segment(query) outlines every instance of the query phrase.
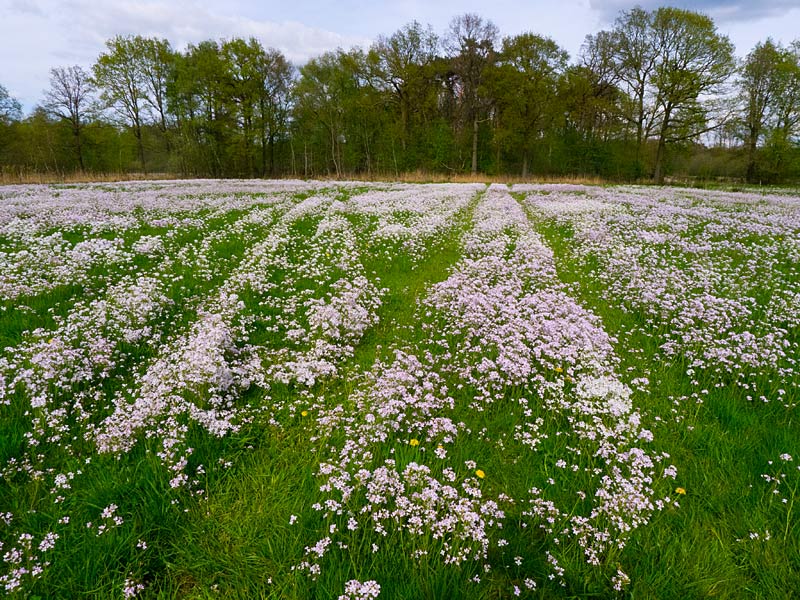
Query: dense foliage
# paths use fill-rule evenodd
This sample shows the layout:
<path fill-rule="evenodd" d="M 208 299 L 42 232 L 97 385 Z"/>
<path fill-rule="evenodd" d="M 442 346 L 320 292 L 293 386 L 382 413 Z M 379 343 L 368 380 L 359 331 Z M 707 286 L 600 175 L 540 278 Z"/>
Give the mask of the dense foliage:
<path fill-rule="evenodd" d="M 784 47 L 767 39 L 737 65 L 731 43 L 704 14 L 673 8 L 623 11 L 611 29 L 590 35 L 573 62 L 554 40 L 531 32 L 503 38 L 491 22 L 471 13 L 456 17 L 442 36 L 414 21 L 367 47 L 330 51 L 297 68 L 280 52 L 252 39 L 207 40 L 178 52 L 168 40 L 138 36 L 114 37 L 89 71 L 77 66 L 52 68 L 51 86 L 39 107 L 24 119 L 14 100 L 0 87 L 0 165 L 5 172 L 151 172 L 222 177 L 388 175 L 410 172 L 565 175 L 592 175 L 619 180 L 662 180 L 668 174 L 747 179 L 751 182 L 778 182 L 800 178 L 800 43 Z"/>

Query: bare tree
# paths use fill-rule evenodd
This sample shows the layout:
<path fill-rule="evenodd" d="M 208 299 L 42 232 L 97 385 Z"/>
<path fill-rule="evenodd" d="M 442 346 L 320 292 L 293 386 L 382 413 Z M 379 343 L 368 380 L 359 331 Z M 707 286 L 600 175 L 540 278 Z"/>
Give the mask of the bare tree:
<path fill-rule="evenodd" d="M 91 102 L 91 95 L 95 89 L 91 81 L 90 75 L 82 67 L 77 66 L 52 68 L 50 72 L 50 89 L 45 92 L 45 100 L 44 107 L 48 114 L 63 119 L 69 123 L 73 134 L 79 167 L 83 171 L 85 167 L 82 152 L 81 134 Z"/>

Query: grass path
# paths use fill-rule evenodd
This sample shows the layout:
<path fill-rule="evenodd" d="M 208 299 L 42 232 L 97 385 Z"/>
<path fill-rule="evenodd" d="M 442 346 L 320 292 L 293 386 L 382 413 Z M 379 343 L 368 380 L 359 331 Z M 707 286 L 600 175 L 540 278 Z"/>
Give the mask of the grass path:
<path fill-rule="evenodd" d="M 235 455 L 231 468 L 217 481 L 209 482 L 204 499 L 193 509 L 171 552 L 174 556 L 159 583 L 164 597 L 205 598 L 217 594 L 233 598 L 318 598 L 335 597 L 336 582 L 356 577 L 370 565 L 354 563 L 339 565 L 316 583 L 289 568 L 301 561 L 304 547 L 313 540 L 323 523 L 311 506 L 320 499 L 316 470 L 322 456 L 322 440 L 311 441 L 315 433 L 312 416 L 297 415 L 294 422 L 278 427 L 256 423 L 238 442 L 241 451 Z M 418 264 L 399 255 L 388 264 L 378 256 L 369 254 L 367 240 L 362 235 L 362 259 L 366 272 L 377 275 L 386 292 L 378 312 L 378 323 L 367 331 L 355 349 L 354 355 L 341 368 L 342 375 L 331 382 L 321 384 L 317 392 L 331 405 L 346 398 L 360 379 L 387 350 L 399 344 L 411 344 L 421 334 L 414 321 L 418 300 L 432 284 L 446 278 L 450 268 L 460 257 L 460 238 L 468 226 L 470 213 L 480 197 L 479 193 L 465 211 L 457 215 L 447 236 L 436 241 L 435 246 Z M 387 578 L 393 576 L 391 565 L 385 565 Z M 299 515 L 294 525 L 292 515 Z"/>

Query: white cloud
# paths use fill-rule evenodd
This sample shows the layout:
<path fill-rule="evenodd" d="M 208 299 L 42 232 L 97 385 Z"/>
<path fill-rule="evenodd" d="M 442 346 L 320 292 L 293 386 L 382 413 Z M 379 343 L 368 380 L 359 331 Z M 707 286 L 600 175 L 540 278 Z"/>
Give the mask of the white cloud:
<path fill-rule="evenodd" d="M 634 5 L 638 5 L 647 10 L 653 10 L 666 5 L 702 12 L 707 14 L 719 22 L 732 22 L 769 17 L 783 13 L 798 6 L 798 0 L 691 0 L 639 0 L 635 2 L 628 0 L 590 0 L 591 8 L 601 13 L 605 18 L 610 19 L 616 18 L 621 11 L 631 9 Z"/>
<path fill-rule="evenodd" d="M 621 9 L 630 9 L 636 2 L 649 9 L 665 3 L 661 0 L 560 0 L 555 4 L 550 0 L 494 0 L 487 4 L 485 0 L 395 0 L 391 2 L 352 0 L 65 0 L 0 0 L 0 82 L 30 110 L 42 97 L 52 67 L 78 64 L 88 69 L 104 48 L 105 41 L 116 35 L 136 34 L 166 38 L 178 49 L 208 39 L 256 36 L 264 46 L 279 48 L 295 65 L 336 47 L 366 46 L 380 34 L 390 35 L 411 20 L 432 24 L 437 33 L 443 33 L 452 17 L 472 11 L 495 23 L 503 36 L 529 31 L 551 37 L 574 56 L 585 36 L 611 24 Z M 800 0 L 674 0 L 670 3 L 708 12 L 717 21 L 720 31 L 729 35 L 743 55 L 755 44 L 769 36 L 786 44 L 800 35 L 795 25 L 800 21 Z"/>
<path fill-rule="evenodd" d="M 723 24 L 720 28 L 721 32 L 727 35 L 735 43 L 738 55 L 743 56 L 750 52 L 757 43 L 765 41 L 769 36 L 775 41 L 787 45 L 793 41 L 800 39 L 800 31 L 797 26 L 800 21 L 800 6 L 779 15 L 774 15 L 752 20 L 738 21 Z"/>
<path fill-rule="evenodd" d="M 292 21 L 277 22 L 224 14 L 191 0 L 163 1 L 111 0 L 102 3 L 89 0 L 40 0 L 36 2 L 14 0 L 4 7 L 0 6 L 0 56 L 17 58 L 13 61 L 5 58 L 0 80 L 29 110 L 39 100 L 48 84 L 49 68 L 74 64 L 89 67 L 105 47 L 105 41 L 117 35 L 135 34 L 166 38 L 178 49 L 204 40 L 239 37 L 256 37 L 265 46 L 280 49 L 294 64 L 302 64 L 312 57 L 336 48 L 370 44 L 371 39 L 364 37 L 346 35 Z"/>
<path fill-rule="evenodd" d="M 33 0 L 12 0 L 9 4 L 9 12 L 15 13 L 39 15 L 43 15 L 43 12 L 38 1 Z"/>
<path fill-rule="evenodd" d="M 318 28 L 312 28 L 293 21 L 277 22 L 255 19 L 244 16 L 219 14 L 197 3 L 186 0 L 175 2 L 117 0 L 99 5 L 89 0 L 71 0 L 67 3 L 73 13 L 79 15 L 79 33 L 70 37 L 91 37 L 101 42 L 115 35 L 134 34 L 167 38 L 179 49 L 189 43 L 210 39 L 241 37 L 257 37 L 265 46 L 279 48 L 291 61 L 301 63 L 316 55 L 339 46 L 346 47 L 357 44 L 369 43 L 368 39 L 344 35 Z"/>

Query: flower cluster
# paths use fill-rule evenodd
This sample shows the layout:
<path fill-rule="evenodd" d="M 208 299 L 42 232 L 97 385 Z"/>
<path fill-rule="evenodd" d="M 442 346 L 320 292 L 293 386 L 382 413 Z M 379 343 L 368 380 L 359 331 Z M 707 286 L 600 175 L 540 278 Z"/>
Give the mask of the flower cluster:
<path fill-rule="evenodd" d="M 306 549 L 295 568 L 316 577 L 343 553 L 380 553 L 397 539 L 410 560 L 455 568 L 477 584 L 499 585 L 516 597 L 544 585 L 568 585 L 580 560 L 609 590 L 622 591 L 631 583 L 620 554 L 635 529 L 645 526 L 655 512 L 694 498 L 698 491 L 676 486 L 677 469 L 659 448 L 658 415 L 647 414 L 650 373 L 624 369 L 644 351 L 598 317 L 602 303 L 630 317 L 657 350 L 655 360 L 675 365 L 697 387 L 735 382 L 757 401 L 796 405 L 800 278 L 800 208 L 788 197 L 628 187 L 425 185 L 302 182 L 190 181 L 59 187 L 8 186 L 0 190 L 0 320 L 10 325 L 9 346 L 0 350 L 0 415 L 20 431 L 19 452 L 0 467 L 0 478 L 30 489 L 32 506 L 46 506 L 60 524 L 79 501 L 85 471 L 150 455 L 172 503 L 199 496 L 205 470 L 230 468 L 236 460 L 225 451 L 198 465 L 207 448 L 233 447 L 257 426 L 311 440 L 319 493 L 313 515 L 284 515 Z M 16 508 L 0 515 L 3 566 L 0 583 L 10 594 L 22 591 L 43 572 L 62 532 L 30 528 Z M 789 536 L 796 522 L 797 461 L 784 452 L 764 479 L 785 531 L 750 532 L 759 542 Z M 134 529 L 136 519 L 122 516 L 111 498 L 95 509 L 88 528 L 76 527 L 93 543 L 114 543 L 113 528 Z M 547 243 L 555 228 L 569 243 L 570 268 L 593 280 L 597 304 L 562 271 L 566 263 Z M 342 599 L 376 599 L 382 586 L 357 570 L 357 579 L 337 584 Z M 151 580 L 134 569 L 121 570 L 115 589 L 132 598 Z M 536 551 L 518 547 L 526 531 L 536 536 Z"/>
<path fill-rule="evenodd" d="M 37 545 L 33 535 L 29 533 L 19 533 L 11 543 L 0 542 L 0 553 L 2 553 L 2 563 L 5 568 L 5 572 L 0 574 L 0 586 L 6 594 L 12 594 L 22 590 L 24 585 L 31 583 L 40 577 L 46 568 L 50 565 L 50 561 L 45 559 L 45 555 L 54 548 L 60 536 L 54 532 L 50 531 L 44 535 Z M 9 512 L 2 516 L 6 526 L 10 526 L 13 517 Z"/>
<path fill-rule="evenodd" d="M 702 369 L 721 380 L 736 376 L 744 386 L 748 379 L 767 368 L 787 377 L 796 371 L 797 344 L 789 333 L 800 321 L 798 275 L 800 207 L 785 196 L 715 192 L 685 192 L 678 190 L 628 187 L 567 189 L 562 187 L 516 186 L 515 190 L 528 193 L 527 203 L 533 211 L 574 231 L 574 253 L 587 265 L 599 263 L 593 274 L 602 288 L 603 300 L 624 310 L 639 312 L 647 317 L 646 333 L 659 337 L 664 358 L 686 357 L 690 368 Z"/>
<path fill-rule="evenodd" d="M 372 580 L 361 582 L 357 580 L 351 580 L 345 583 L 345 593 L 339 596 L 338 600 L 374 600 L 379 596 L 381 587 L 376 581 Z"/>
<path fill-rule="evenodd" d="M 613 339 L 604 331 L 598 318 L 577 303 L 559 280 L 551 252 L 532 228 L 524 211 L 503 186 L 492 186 L 474 209 L 472 228 L 462 241 L 464 256 L 446 280 L 432 286 L 418 307 L 417 315 L 428 341 L 413 348 L 396 347 L 391 361 L 378 359 L 364 381 L 348 398 L 349 411 L 340 405 L 322 412 L 318 420 L 320 435 L 332 439 L 330 459 L 320 465 L 321 490 L 329 498 L 315 506 L 331 524 L 328 532 L 372 532 L 385 537 L 398 529 L 418 537 L 420 545 L 414 556 L 425 556 L 432 539 L 445 564 L 479 561 L 488 569 L 488 548 L 507 545 L 500 532 L 510 509 L 527 525 L 541 527 L 553 540 L 554 572 L 560 569 L 555 555 L 569 538 L 581 547 L 589 564 L 600 565 L 606 553 L 623 547 L 631 530 L 648 522 L 649 516 L 668 501 L 656 497 L 652 484 L 658 476 L 675 471 L 660 465 L 666 457 L 644 449 L 654 440 L 630 402 L 631 390 L 619 379 Z M 507 432 L 516 444 L 513 471 L 529 469 L 557 450 L 561 454 L 555 462 L 559 476 L 546 479 L 547 489 L 532 488 L 522 498 L 498 487 L 487 497 L 483 483 L 494 478 L 474 460 L 453 464 L 450 451 L 486 437 L 486 431 L 471 431 L 458 416 L 484 413 L 500 402 L 517 417 L 513 432 L 496 431 L 498 448 L 509 450 Z M 545 421 L 567 423 L 556 443 L 539 434 Z M 310 550 L 300 567 L 318 575 L 321 557 Z M 564 502 L 564 488 L 573 488 L 577 480 L 585 487 L 575 491 L 583 500 L 576 509 L 574 497 Z M 542 444 L 549 445 L 546 454 L 538 450 Z"/>

